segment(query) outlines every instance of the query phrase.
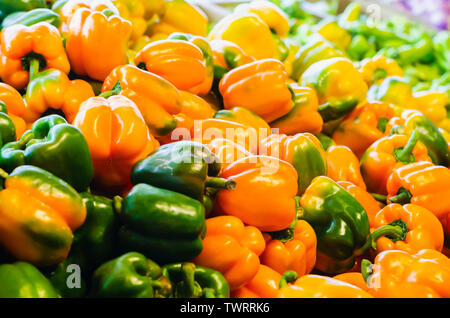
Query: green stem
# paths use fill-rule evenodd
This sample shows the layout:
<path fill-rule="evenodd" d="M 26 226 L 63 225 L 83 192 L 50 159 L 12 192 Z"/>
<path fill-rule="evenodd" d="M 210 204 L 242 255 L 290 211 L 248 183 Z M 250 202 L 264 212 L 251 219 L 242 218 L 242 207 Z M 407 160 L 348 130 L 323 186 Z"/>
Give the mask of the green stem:
<path fill-rule="evenodd" d="M 16 145 L 18 149 L 24 150 L 29 142 L 35 138 L 35 137 L 34 133 L 30 130 L 26 132 L 22 135 L 22 137 L 17 141 Z"/>
<path fill-rule="evenodd" d="M 210 288 L 204 288 L 202 291 L 203 297 L 206 298 L 216 298 L 215 292 L 214 289 Z"/>
<path fill-rule="evenodd" d="M 373 197 L 379 202 L 386 204 L 387 202 L 387 196 L 385 195 L 383 195 L 375 193 L 370 193 L 372 197 Z"/>
<path fill-rule="evenodd" d="M 198 293 L 198 289 L 195 283 L 195 271 L 196 267 L 194 263 L 188 262 L 184 262 L 186 263 L 183 263 L 181 268 L 182 280 L 182 284 L 179 285 L 182 286 L 183 290 L 181 292 L 184 298 L 188 298 L 199 297 Z"/>
<path fill-rule="evenodd" d="M 410 203 L 411 197 L 412 197 L 410 192 L 404 188 L 400 188 L 396 195 L 389 198 L 388 201 L 392 203 L 405 204 Z"/>
<path fill-rule="evenodd" d="M 117 81 L 116 83 L 111 90 L 107 91 L 104 92 L 99 95 L 99 97 L 107 98 L 114 95 L 118 95 L 122 90 L 120 81 Z"/>
<path fill-rule="evenodd" d="M 374 83 L 379 80 L 382 79 L 386 78 L 386 77 L 388 74 L 386 70 L 382 68 L 377 68 L 374 72 L 372 79 L 372 83 Z"/>
<path fill-rule="evenodd" d="M 218 177 L 208 177 L 205 181 L 205 186 L 208 187 L 222 189 L 230 190 L 234 190 L 236 186 L 236 181 Z"/>
<path fill-rule="evenodd" d="M 406 226 L 406 233 L 404 227 L 401 225 L 389 224 L 381 227 L 372 232 L 363 246 L 359 249 L 356 256 L 363 255 L 367 250 L 371 248 L 376 251 L 376 243 L 377 239 L 384 236 L 389 238 L 393 240 L 401 240 L 405 237 L 408 230 Z"/>
<path fill-rule="evenodd" d="M 382 117 L 378 119 L 377 127 L 379 131 L 380 130 L 383 133 L 385 133 L 386 127 L 389 121 L 389 119 L 385 117 Z"/>
<path fill-rule="evenodd" d="M 373 264 L 368 260 L 367 259 L 363 259 L 361 263 L 361 274 L 362 274 L 364 279 L 366 282 L 367 283 L 369 278 L 372 273 L 372 268 Z"/>
<path fill-rule="evenodd" d="M 298 274 L 294 271 L 292 270 L 288 270 L 283 274 L 279 284 L 279 287 L 280 289 L 285 286 L 289 283 L 293 283 L 298 278 Z"/>
<path fill-rule="evenodd" d="M 123 198 L 117 195 L 118 196 L 114 196 L 113 201 L 113 207 L 116 214 L 120 214 L 121 213 L 122 205 Z"/>
<path fill-rule="evenodd" d="M 39 72 L 40 68 L 40 61 L 37 59 L 33 58 L 29 60 L 29 81 L 32 81 L 36 76 Z"/>
<path fill-rule="evenodd" d="M 413 150 L 418 141 L 420 136 L 416 129 L 414 130 L 411 135 L 406 145 L 402 148 L 396 148 L 394 151 L 394 155 L 397 161 L 401 162 L 402 163 L 408 164 L 416 161 L 414 156 L 412 153 Z"/>
<path fill-rule="evenodd" d="M 7 172 L 0 168 L 0 179 L 4 179 L 3 180 L 8 178 L 8 176 L 9 176 Z"/>

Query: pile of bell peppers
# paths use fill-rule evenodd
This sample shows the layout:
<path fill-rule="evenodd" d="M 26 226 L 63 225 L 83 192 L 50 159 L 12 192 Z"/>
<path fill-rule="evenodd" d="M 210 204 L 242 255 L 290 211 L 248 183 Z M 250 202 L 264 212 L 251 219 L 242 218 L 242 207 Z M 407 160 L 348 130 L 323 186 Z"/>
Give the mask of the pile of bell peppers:
<path fill-rule="evenodd" d="M 325 18 L 318 18 L 297 0 L 255 0 L 229 8 L 229 14 L 213 24 L 203 10 L 187 0 L 0 0 L 0 298 L 395 298 L 450 297 L 450 200 L 450 80 L 450 32 L 435 32 L 398 16 L 377 22 L 363 12 L 360 3 L 350 3 L 341 13 L 328 3 Z"/>

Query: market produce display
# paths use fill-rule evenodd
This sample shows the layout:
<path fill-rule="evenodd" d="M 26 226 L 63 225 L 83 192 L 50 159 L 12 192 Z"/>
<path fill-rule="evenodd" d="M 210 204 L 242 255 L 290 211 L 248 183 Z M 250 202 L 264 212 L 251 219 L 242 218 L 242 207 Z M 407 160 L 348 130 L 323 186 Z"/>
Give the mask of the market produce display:
<path fill-rule="evenodd" d="M 352 2 L 338 12 L 335 1 L 320 1 L 323 17 L 319 17 L 304 4 L 306 0 L 253 0 L 227 7 L 227 14 L 213 22 L 199 4 L 184 0 L 0 0 L 0 298 L 450 298 L 450 31 L 429 29 L 397 15 L 375 21 L 359 2 Z"/>

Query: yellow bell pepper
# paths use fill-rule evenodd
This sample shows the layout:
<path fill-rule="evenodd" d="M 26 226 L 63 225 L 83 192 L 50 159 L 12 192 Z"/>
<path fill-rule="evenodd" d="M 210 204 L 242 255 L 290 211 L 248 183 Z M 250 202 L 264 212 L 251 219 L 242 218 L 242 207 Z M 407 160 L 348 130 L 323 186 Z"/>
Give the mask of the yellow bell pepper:
<path fill-rule="evenodd" d="M 339 26 L 339 24 L 335 21 L 324 20 L 317 26 L 317 32 L 330 42 L 331 42 L 339 48 L 345 50 L 347 49 L 352 39 L 351 34 L 346 30 Z"/>
<path fill-rule="evenodd" d="M 360 65 L 359 70 L 363 75 L 364 79 L 369 87 L 374 84 L 380 84 L 386 77 L 391 76 L 403 76 L 403 71 L 397 63 L 396 61 L 380 55 L 372 58 L 367 58 L 361 61 Z"/>

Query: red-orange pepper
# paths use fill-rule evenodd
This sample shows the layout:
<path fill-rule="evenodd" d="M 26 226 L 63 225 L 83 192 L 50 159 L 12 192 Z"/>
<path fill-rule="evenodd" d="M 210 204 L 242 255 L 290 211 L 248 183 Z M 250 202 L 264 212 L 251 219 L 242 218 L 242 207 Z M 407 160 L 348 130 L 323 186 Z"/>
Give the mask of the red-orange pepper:
<path fill-rule="evenodd" d="M 358 159 L 354 153 L 348 147 L 339 145 L 329 147 L 326 153 L 327 157 L 328 168 L 328 172 L 327 176 L 335 181 L 348 181 L 360 187 L 364 190 L 366 190 L 366 185 L 362 177 L 360 170 L 360 164 Z"/>

